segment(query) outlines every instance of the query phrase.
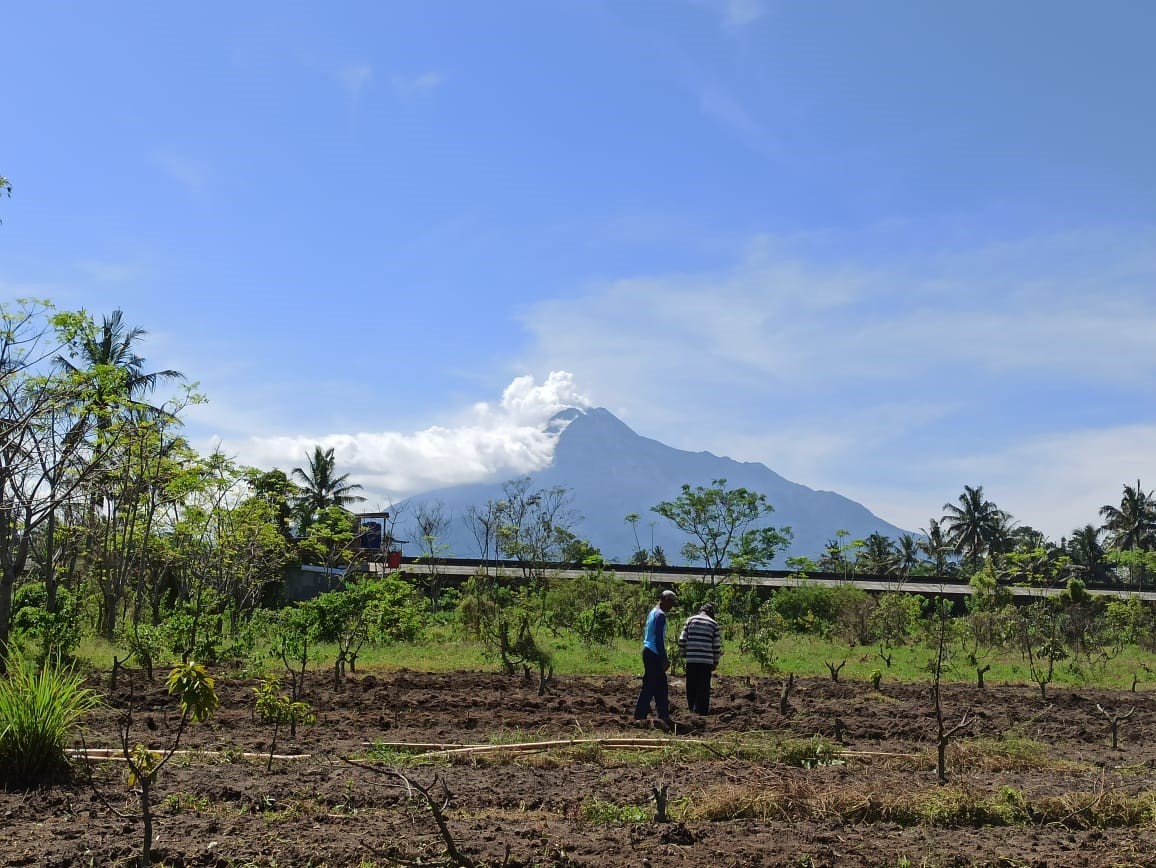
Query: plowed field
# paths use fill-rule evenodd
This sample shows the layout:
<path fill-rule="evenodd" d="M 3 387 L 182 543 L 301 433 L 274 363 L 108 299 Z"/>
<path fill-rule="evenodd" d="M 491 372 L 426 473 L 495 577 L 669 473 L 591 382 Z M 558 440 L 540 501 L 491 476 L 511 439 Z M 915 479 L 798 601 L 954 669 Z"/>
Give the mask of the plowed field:
<path fill-rule="evenodd" d="M 1044 699 L 1036 686 L 945 686 L 942 703 L 948 725 L 969 721 L 948 749 L 948 783 L 937 783 L 934 712 L 927 685 L 841 683 L 803 679 L 796 683 L 785 715 L 780 710 L 781 679 L 716 678 L 712 715 L 696 719 L 675 702 L 676 732 L 669 735 L 630 719 L 638 678 L 556 678 L 539 697 L 537 681 L 485 673 L 430 674 L 404 671 L 353 677 L 337 692 L 323 675 L 311 676 L 305 698 L 315 707 L 318 723 L 279 736 L 271 772 L 255 754 L 267 751 L 272 730 L 253 718 L 253 682 L 220 676 L 221 710 L 209 723 L 190 726 L 181 744 L 194 752 L 173 758 L 157 782 L 154 858 L 172 866 L 372 866 L 447 863 L 447 847 L 428 806 L 390 770 L 397 769 L 436 796 L 461 857 L 480 865 L 699 866 L 1156 865 L 1156 825 L 1151 814 L 1156 762 L 1156 694 L 1055 689 Z M 120 762 L 92 762 L 69 781 L 29 791 L 0 793 L 0 865 L 131 865 L 142 827 Z M 139 672 L 105 697 L 108 704 L 85 720 L 84 741 L 88 748 L 118 748 L 118 717 L 131 696 L 136 709 L 131 740 L 163 747 L 180 715 L 160 680 L 149 686 Z M 396 757 L 446 745 L 492 745 L 570 739 L 574 746 L 433 754 L 421 762 Z M 654 789 L 666 787 L 669 822 L 655 822 Z M 1134 710 L 1119 725 L 1119 749 L 1112 749 L 1108 717 Z M 820 747 L 841 739 L 841 753 L 806 750 L 814 738 Z M 681 680 L 673 678 L 671 699 L 680 700 Z M 347 764 L 342 757 L 371 765 L 378 771 Z"/>

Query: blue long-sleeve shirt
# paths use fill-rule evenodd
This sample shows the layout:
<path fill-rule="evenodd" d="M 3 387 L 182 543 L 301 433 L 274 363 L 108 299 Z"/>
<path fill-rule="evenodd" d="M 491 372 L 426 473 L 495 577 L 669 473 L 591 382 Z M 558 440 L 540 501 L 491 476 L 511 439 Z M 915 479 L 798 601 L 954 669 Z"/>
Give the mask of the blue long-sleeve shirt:
<path fill-rule="evenodd" d="M 666 614 L 659 605 L 650 610 L 647 620 L 645 629 L 643 647 L 651 651 L 664 661 L 667 659 L 665 644 L 665 633 L 667 621 Z"/>

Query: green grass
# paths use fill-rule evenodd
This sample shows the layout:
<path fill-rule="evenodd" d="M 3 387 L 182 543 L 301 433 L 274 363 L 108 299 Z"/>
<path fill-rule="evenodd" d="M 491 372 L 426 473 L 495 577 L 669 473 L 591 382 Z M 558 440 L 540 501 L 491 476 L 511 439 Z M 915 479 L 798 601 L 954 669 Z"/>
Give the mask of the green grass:
<path fill-rule="evenodd" d="M 19 785 L 33 784 L 66 770 L 68 765 L 64 752 L 73 727 L 80 717 L 99 703 L 94 693 L 82 687 L 83 676 L 76 671 L 51 661 L 41 666 L 14 647 L 7 658 L 8 674 L 0 683 L 0 779 L 5 783 Z"/>
<path fill-rule="evenodd" d="M 931 650 L 915 643 L 883 649 L 892 657 L 889 668 L 879 655 L 879 645 L 850 647 L 845 643 L 805 634 L 792 634 L 777 642 L 778 675 L 793 672 L 796 676 L 830 678 L 827 663 L 843 664 L 839 680 L 869 682 L 874 671 L 880 671 L 883 692 L 889 683 L 926 682 Z M 464 638 L 450 626 L 441 624 L 433 626 L 424 641 L 363 648 L 357 662 L 359 672 L 405 670 L 434 672 L 463 671 L 497 671 L 499 665 L 480 642 Z M 638 675 L 640 671 L 640 639 L 617 639 L 606 645 L 589 645 L 570 635 L 554 636 L 543 630 L 540 643 L 551 656 L 556 676 Z M 1156 689 L 1156 655 L 1131 647 L 1099 667 L 1067 660 L 1058 662 L 1049 690 L 1076 689 L 1089 686 L 1129 690 L 1138 675 L 1137 691 Z M 990 653 L 981 662 L 992 667 L 985 673 L 985 684 L 1033 685 L 1029 670 L 1017 651 Z M 724 635 L 724 653 L 718 676 L 767 676 L 753 657 L 740 651 L 736 637 Z M 108 672 L 114 655 L 124 660 L 127 650 L 87 636 L 78 647 L 77 656 L 84 666 Z M 967 662 L 965 652 L 957 648 L 944 674 L 947 682 L 976 683 L 975 666 Z M 256 654 L 241 674 L 255 675 L 281 671 L 281 663 L 265 655 Z M 329 670 L 337 648 L 320 644 L 312 649 L 310 670 Z M 172 661 L 159 661 L 156 668 L 163 672 Z"/>

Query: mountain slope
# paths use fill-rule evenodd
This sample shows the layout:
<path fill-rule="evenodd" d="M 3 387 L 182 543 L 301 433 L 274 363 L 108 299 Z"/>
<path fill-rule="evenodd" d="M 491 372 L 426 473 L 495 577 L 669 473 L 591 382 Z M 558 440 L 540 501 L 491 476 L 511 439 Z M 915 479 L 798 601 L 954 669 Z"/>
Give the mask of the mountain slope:
<path fill-rule="evenodd" d="M 605 409 L 567 410 L 551 420 L 551 429 L 560 431 L 552 465 L 531 475 L 534 489 L 563 486 L 573 492 L 573 510 L 582 517 L 574 532 L 590 541 L 610 560 L 626 561 L 635 548 L 634 533 L 624 520 L 628 513 L 639 513 L 638 534 L 642 547 L 662 546 L 672 563 L 682 563 L 680 551 L 687 538 L 649 508 L 658 503 L 678 497 L 682 484 L 709 485 L 714 479 L 726 479 L 728 488 L 744 487 L 766 495 L 775 510 L 768 523 L 792 528 L 795 536 L 788 554 L 817 557 L 839 528 L 849 531 L 852 538 L 862 538 L 876 531 L 895 539 L 905 531 L 878 518 L 860 504 L 833 492 L 817 491 L 783 478 L 762 464 L 736 461 L 708 453 L 679 450 L 638 434 Z M 416 496 L 399 505 L 398 536 L 407 537 L 414 507 L 422 501 L 441 501 L 452 516 L 451 529 L 441 542 L 449 546 L 449 554 L 461 557 L 479 557 L 478 546 L 464 519 L 468 506 L 482 507 L 489 498 L 502 499 L 501 480 L 453 487 Z M 417 545 L 410 543 L 406 553 L 416 553 Z M 772 566 L 783 567 L 783 555 Z"/>

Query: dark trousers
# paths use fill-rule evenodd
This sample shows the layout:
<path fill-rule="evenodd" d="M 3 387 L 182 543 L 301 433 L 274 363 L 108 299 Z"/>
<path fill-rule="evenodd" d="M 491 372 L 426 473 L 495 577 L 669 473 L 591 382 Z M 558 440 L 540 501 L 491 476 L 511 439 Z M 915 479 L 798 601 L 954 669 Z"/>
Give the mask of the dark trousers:
<path fill-rule="evenodd" d="M 695 663 L 686 663 L 686 691 L 688 707 L 694 713 L 705 715 L 709 713 L 711 689 L 711 683 L 713 667 L 709 664 Z"/>
<path fill-rule="evenodd" d="M 635 719 L 644 719 L 649 716 L 651 703 L 653 701 L 658 718 L 665 719 L 669 717 L 669 706 L 667 674 L 658 655 L 648 649 L 643 649 L 643 674 L 642 685 L 634 713 Z"/>

